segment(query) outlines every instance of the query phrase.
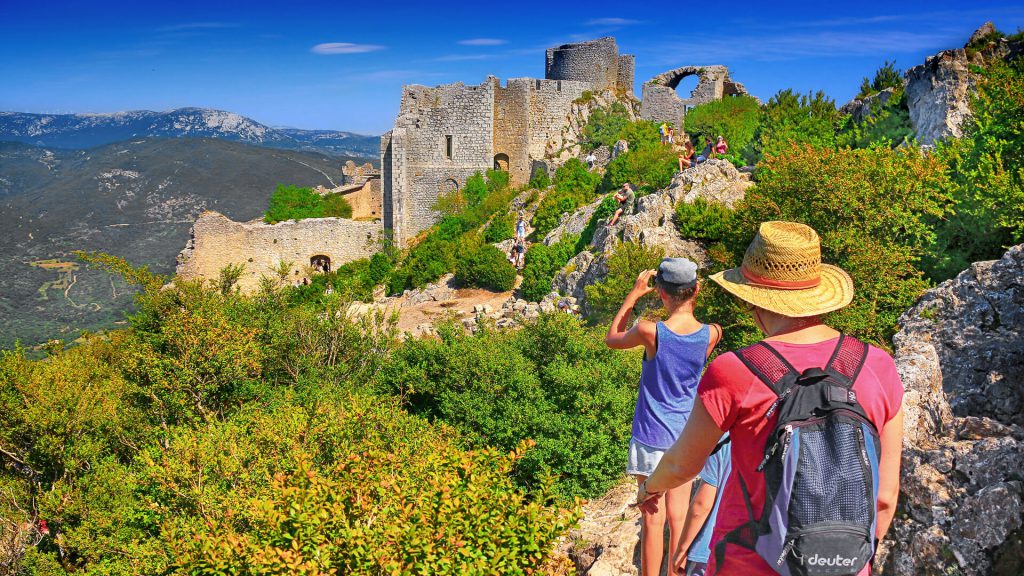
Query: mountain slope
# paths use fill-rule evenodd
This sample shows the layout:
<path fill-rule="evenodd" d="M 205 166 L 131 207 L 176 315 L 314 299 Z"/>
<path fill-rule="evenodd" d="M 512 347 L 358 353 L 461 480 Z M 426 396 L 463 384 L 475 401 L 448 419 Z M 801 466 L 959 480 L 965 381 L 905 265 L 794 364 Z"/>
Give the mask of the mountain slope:
<path fill-rule="evenodd" d="M 328 154 L 374 157 L 379 156 L 379 137 L 337 131 L 272 128 L 235 113 L 201 108 L 183 108 L 163 112 L 143 111 L 131 111 L 103 114 L 35 114 L 15 112 L 0 112 L 0 141 L 10 141 L 48 147 L 77 149 L 94 147 L 136 138 L 153 137 L 192 137 L 224 139 L 275 148 L 315 151 Z"/>
<path fill-rule="evenodd" d="M 342 158 L 304 152 L 271 149 L 220 140 L 180 139 L 144 139 L 80 151 L 62 151 L 11 144 L 0 145 L 0 177 L 9 183 L 0 185 L 0 268 L 0 347 L 10 346 L 17 338 L 30 345 L 51 337 L 75 338 L 80 330 L 111 326 L 131 304 L 131 294 L 102 272 L 84 269 L 70 253 L 77 249 L 109 252 L 162 273 L 173 273 L 176 255 L 186 243 L 192 222 L 203 209 L 215 209 L 238 221 L 259 217 L 277 183 L 307 186 L 340 184 Z"/>

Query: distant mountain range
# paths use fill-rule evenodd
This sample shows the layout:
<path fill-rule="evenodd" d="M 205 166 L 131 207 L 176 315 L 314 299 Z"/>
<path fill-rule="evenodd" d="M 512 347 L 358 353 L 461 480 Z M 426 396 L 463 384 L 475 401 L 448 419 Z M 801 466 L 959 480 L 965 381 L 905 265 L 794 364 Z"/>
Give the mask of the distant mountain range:
<path fill-rule="evenodd" d="M 176 138 L 190 137 L 223 139 L 272 148 L 312 151 L 326 154 L 377 158 L 379 154 L 379 137 L 337 131 L 272 128 L 236 113 L 202 108 L 182 108 L 163 112 L 131 111 L 101 114 L 38 114 L 15 112 L 0 112 L 0 141 L 17 142 L 52 148 L 75 149 L 90 148 L 127 140 L 153 137 Z"/>
<path fill-rule="evenodd" d="M 185 246 L 193 220 L 205 209 L 214 209 L 240 221 L 258 217 L 265 211 L 270 196 L 278 183 L 308 186 L 341 184 L 341 167 L 348 157 L 256 146 L 221 138 L 137 138 L 80 151 L 15 143 L 0 143 L 0 288 L 0 348 L 10 347 L 17 338 L 30 346 L 51 338 L 75 339 L 81 330 L 112 327 L 132 305 L 132 292 L 103 272 L 86 268 L 70 253 L 76 250 L 109 252 L 161 273 L 173 274 L 176 254 Z M 78 133 L 77 145 L 86 145 L 90 131 L 84 117 L 59 117 L 47 123 L 36 117 L 38 123 L 21 123 L 22 129 L 48 139 L 47 134 Z M 219 124 L 225 133 L 246 134 L 248 138 L 275 138 L 279 133 L 234 115 Z M 187 113 L 173 130 L 195 134 L 201 130 Z M 92 137 L 106 129 L 109 138 L 116 123 L 107 116 Z M 59 120 L 81 130 L 60 130 L 48 125 Z M 209 116 L 201 124 L 209 127 Z"/>

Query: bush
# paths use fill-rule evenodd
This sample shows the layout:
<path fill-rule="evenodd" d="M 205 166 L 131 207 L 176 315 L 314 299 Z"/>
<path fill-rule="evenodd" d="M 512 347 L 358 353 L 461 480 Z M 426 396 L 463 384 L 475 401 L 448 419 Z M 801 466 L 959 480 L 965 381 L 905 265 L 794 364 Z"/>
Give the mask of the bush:
<path fill-rule="evenodd" d="M 500 170 L 491 169 L 486 172 L 487 188 L 489 193 L 494 194 L 505 190 L 508 186 L 510 177 L 508 172 Z"/>
<path fill-rule="evenodd" d="M 531 301 L 539 301 L 552 291 L 551 284 L 555 275 L 577 252 L 578 238 L 572 235 L 567 235 L 551 246 L 540 243 L 536 243 L 530 246 L 525 255 L 525 264 L 522 272 L 523 280 L 520 290 L 520 295 L 525 299 Z"/>
<path fill-rule="evenodd" d="M 602 146 L 613 147 L 618 140 L 622 138 L 623 132 L 630 123 L 628 112 L 623 104 L 616 102 L 607 108 L 603 107 L 594 108 L 591 112 L 586 125 L 583 130 L 583 143 L 585 148 L 592 150 Z"/>
<path fill-rule="evenodd" d="M 352 213 L 352 207 L 341 194 L 332 194 L 325 196 L 321 196 L 309 188 L 279 185 L 271 197 L 264 221 L 271 224 L 289 220 L 300 220 L 308 218 L 337 217 L 350 218 Z"/>
<path fill-rule="evenodd" d="M 489 289 L 501 292 L 512 290 L 516 276 L 516 269 L 499 249 L 489 244 L 479 244 L 471 246 L 462 247 L 457 258 L 455 271 L 456 279 L 465 285 Z"/>
<path fill-rule="evenodd" d="M 727 158 L 737 163 L 743 163 L 741 152 L 751 144 L 760 121 L 761 107 L 755 98 L 745 95 L 739 95 L 699 105 L 687 112 L 685 119 L 685 128 L 688 135 L 696 140 L 698 152 L 702 149 L 705 138 L 716 139 L 718 135 L 724 136 L 729 144 Z"/>
<path fill-rule="evenodd" d="M 895 331 L 898 318 L 918 297 L 927 286 L 917 265 L 924 251 L 934 243 L 935 234 L 931 226 L 932 219 L 942 216 L 947 198 L 944 190 L 948 184 L 939 160 L 933 155 L 925 155 L 915 148 L 895 150 L 880 148 L 861 150 L 833 150 L 793 145 L 784 153 L 766 158 L 759 171 L 758 183 L 737 206 L 729 238 L 734 265 L 738 265 L 759 224 L 768 220 L 787 220 L 805 223 L 815 229 L 821 237 L 823 260 L 841 267 L 851 275 L 857 291 L 851 306 L 832 314 L 831 322 L 836 328 L 884 347 Z"/>
<path fill-rule="evenodd" d="M 905 93 L 901 89 L 894 94 L 884 106 L 876 102 L 872 105 L 870 114 L 858 123 L 849 117 L 845 120 L 846 125 L 840 128 L 837 139 L 837 145 L 858 148 L 867 148 L 875 146 L 886 146 L 894 148 L 913 140 L 915 135 L 910 119 Z"/>
<path fill-rule="evenodd" d="M 482 174 L 478 172 L 468 178 L 465 185 L 461 190 L 462 194 L 465 198 L 469 206 L 476 206 L 480 204 L 487 195 L 489 188 Z"/>
<path fill-rule="evenodd" d="M 935 222 L 938 235 L 936 246 L 930 250 L 925 265 L 930 277 L 939 281 L 951 277 L 975 261 L 999 258 L 1008 246 L 1024 242 L 1024 62 L 1019 59 L 1010 64 L 996 63 L 977 74 L 977 90 L 971 102 L 972 114 L 965 126 L 965 138 L 940 143 L 937 153 L 947 165 L 952 180 L 951 191 L 953 200 L 950 216 Z"/>
<path fill-rule="evenodd" d="M 568 161 L 556 171 L 554 190 L 543 198 L 534 216 L 533 225 L 538 236 L 542 236 L 557 226 L 562 216 L 567 213 L 592 200 L 595 191 L 600 179 L 599 175 L 589 172 L 578 159 L 574 158 Z"/>
<path fill-rule="evenodd" d="M 601 281 L 585 287 L 586 306 L 593 321 L 605 322 L 611 319 L 621 306 L 624 299 L 634 284 L 639 273 L 644 270 L 656 269 L 665 255 L 661 247 L 648 247 L 633 243 L 622 243 L 616 247 L 613 253 L 608 258 L 607 263 L 608 275 Z M 649 302 L 653 302 L 648 295 L 645 299 Z"/>
<path fill-rule="evenodd" d="M 542 167 L 537 167 L 534 171 L 528 184 L 530 188 L 540 190 L 545 189 L 551 185 L 551 181 L 546 169 Z"/>
<path fill-rule="evenodd" d="M 583 250 L 592 243 L 594 235 L 601 220 L 606 219 L 613 215 L 619 205 L 613 194 L 608 194 L 602 201 L 595 210 L 587 225 L 581 233 L 575 249 L 577 253 Z"/>
<path fill-rule="evenodd" d="M 902 89 L 904 85 L 903 80 L 903 73 L 895 67 L 895 62 L 887 61 L 877 70 L 873 79 L 869 81 L 868 77 L 864 77 L 857 98 L 865 98 L 889 88 L 895 88 Z"/>
<path fill-rule="evenodd" d="M 441 340 L 407 340 L 395 351 L 380 380 L 383 391 L 407 398 L 409 411 L 450 424 L 471 439 L 474 445 L 491 445 L 509 451 L 524 438 L 531 438 L 538 444 L 515 466 L 514 477 L 519 485 L 530 487 L 541 485 L 549 470 L 557 476 L 555 491 L 564 496 L 598 497 L 621 478 L 623 457 L 629 436 L 639 371 L 639 355 L 606 349 L 597 330 L 587 329 L 568 314 L 543 314 L 539 319 L 515 331 L 484 330 L 469 336 L 458 325 L 440 330 Z"/>
<path fill-rule="evenodd" d="M 682 237 L 710 241 L 722 240 L 729 234 L 732 215 L 732 210 L 724 204 L 698 197 L 691 204 L 681 200 L 676 207 L 676 225 Z"/>
<path fill-rule="evenodd" d="M 508 213 L 495 216 L 484 230 L 484 241 L 490 243 L 497 243 L 514 237 L 515 233 L 514 227 L 516 218 L 513 214 Z"/>
<path fill-rule="evenodd" d="M 665 188 L 671 183 L 672 177 L 678 169 L 678 155 L 670 146 L 658 146 L 629 151 L 617 157 L 608 164 L 601 187 L 607 191 L 617 189 L 627 182 L 635 185 L 641 195 Z"/>
<path fill-rule="evenodd" d="M 777 155 L 787 150 L 794 144 L 806 144 L 818 148 L 834 148 L 836 144 L 836 131 L 842 120 L 835 106 L 835 102 L 820 91 L 814 94 L 800 95 L 787 88 L 780 91 L 772 97 L 762 110 L 761 121 L 751 143 L 742 153 L 747 164 L 755 164 L 767 155 Z"/>

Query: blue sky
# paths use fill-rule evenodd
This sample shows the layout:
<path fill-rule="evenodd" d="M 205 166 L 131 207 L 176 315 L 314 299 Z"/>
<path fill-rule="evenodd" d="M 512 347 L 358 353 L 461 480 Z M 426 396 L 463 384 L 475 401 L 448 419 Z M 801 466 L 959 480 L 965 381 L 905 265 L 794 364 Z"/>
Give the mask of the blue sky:
<path fill-rule="evenodd" d="M 824 90 L 841 104 L 854 95 L 863 76 L 870 75 L 885 59 L 895 59 L 900 68 L 914 66 L 939 49 L 961 46 L 976 27 L 990 19 L 1003 31 L 1014 32 L 1024 24 L 1024 5 L 1011 2 L 892 1 L 880 2 L 665 2 L 533 1 L 469 2 L 436 0 L 412 2 L 294 0 L 290 2 L 71 2 L 0 0 L 0 110 L 55 113 L 94 112 L 198 106 L 235 111 L 269 125 L 342 130 L 378 134 L 390 128 L 398 106 L 402 84 L 481 83 L 489 73 L 501 77 L 543 77 L 544 47 L 613 34 L 623 52 L 637 55 L 637 92 L 642 81 L 664 70 L 690 64 L 725 64 L 752 93 L 765 100 L 780 89 Z"/>

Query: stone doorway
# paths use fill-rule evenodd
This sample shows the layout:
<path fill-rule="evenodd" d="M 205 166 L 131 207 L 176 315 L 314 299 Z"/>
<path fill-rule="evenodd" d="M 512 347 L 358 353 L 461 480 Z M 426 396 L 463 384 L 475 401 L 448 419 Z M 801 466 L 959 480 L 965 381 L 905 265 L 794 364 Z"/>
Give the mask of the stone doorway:
<path fill-rule="evenodd" d="M 314 273 L 321 273 L 323 274 L 330 273 L 331 269 L 331 261 L 329 257 L 325 255 L 315 255 L 310 258 L 310 265 Z"/>
<path fill-rule="evenodd" d="M 509 170 L 510 162 L 508 154 L 500 153 L 494 156 L 494 169 L 506 172 L 510 171 Z"/>

